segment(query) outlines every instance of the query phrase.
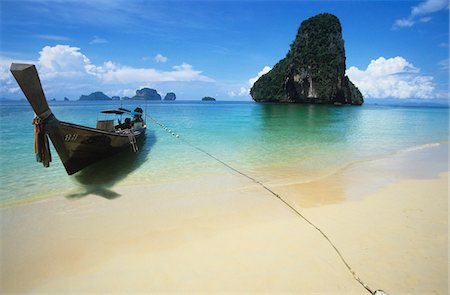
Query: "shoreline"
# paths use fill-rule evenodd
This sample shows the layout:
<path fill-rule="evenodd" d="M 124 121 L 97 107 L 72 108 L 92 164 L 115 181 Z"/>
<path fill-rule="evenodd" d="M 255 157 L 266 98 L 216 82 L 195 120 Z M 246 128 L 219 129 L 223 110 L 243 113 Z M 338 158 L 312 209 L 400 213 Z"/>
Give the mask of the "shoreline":
<path fill-rule="evenodd" d="M 60 198 L 0 209 L 2 245 L 1 292 L 132 292 L 294 292 L 304 294 L 364 294 L 368 293 L 353 278 L 331 247 L 318 232 L 294 214 L 281 202 L 257 185 L 223 167 L 220 177 L 182 181 L 183 189 L 169 182 L 156 185 L 119 186 L 114 190 L 122 196 L 111 201 L 91 194 L 76 201 Z M 448 145 L 442 144 L 353 165 L 336 174 L 308 183 L 268 185 L 326 233 L 336 245 L 358 276 L 373 289 L 382 289 L 391 294 L 447 294 L 448 272 L 448 165 Z"/>
<path fill-rule="evenodd" d="M 276 171 L 287 176 L 282 179 L 263 181 L 266 178 L 264 174 L 256 173 L 256 179 L 270 186 L 277 187 L 299 184 L 300 185 L 305 185 L 326 179 L 332 178 L 333 176 L 341 174 L 355 166 L 389 158 L 416 151 L 431 149 L 441 146 L 450 146 L 450 141 L 442 141 L 438 142 L 433 142 L 417 145 L 386 153 L 372 156 L 360 159 L 353 160 L 343 164 L 326 168 L 317 175 L 310 179 L 306 179 L 298 180 L 299 176 L 288 177 L 290 171 L 277 170 L 281 168 L 265 167 L 261 170 L 269 169 L 271 171 Z M 81 196 L 85 196 L 89 195 L 90 186 L 85 186 L 75 180 L 71 180 L 77 187 L 77 189 L 72 189 L 62 192 L 53 192 L 49 197 L 48 192 L 41 192 L 30 198 L 24 199 L 5 201 L 0 204 L 0 209 L 16 207 L 17 206 L 26 206 L 34 203 L 51 201 L 60 198 L 62 194 L 68 198 L 73 197 L 75 200 L 77 195 Z M 167 185 L 183 185 L 183 183 L 189 183 L 193 181 L 199 181 L 205 178 L 205 176 L 193 176 L 175 180 L 166 179 L 148 183 L 144 182 L 135 183 L 128 181 L 121 182 L 111 187 L 105 185 L 105 193 L 108 194 L 108 191 L 115 197 L 114 189 L 119 188 L 128 188 Z M 221 164 L 216 162 L 217 168 L 212 178 L 219 177 L 223 167 Z M 258 175 L 263 177 L 259 180 Z M 249 175 L 255 177 L 255 175 Z"/>

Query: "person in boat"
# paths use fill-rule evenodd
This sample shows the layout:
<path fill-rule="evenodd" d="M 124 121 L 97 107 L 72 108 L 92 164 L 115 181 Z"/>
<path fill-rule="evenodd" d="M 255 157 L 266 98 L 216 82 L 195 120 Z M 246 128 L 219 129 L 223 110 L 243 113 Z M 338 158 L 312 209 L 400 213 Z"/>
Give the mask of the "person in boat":
<path fill-rule="evenodd" d="M 143 111 L 142 108 L 138 107 L 133 111 L 133 122 L 143 122 L 142 115 Z"/>
<path fill-rule="evenodd" d="M 115 126 L 115 129 L 127 129 L 131 128 L 132 122 L 131 124 L 131 119 L 129 118 L 125 118 L 124 124 L 123 122 L 122 124 L 120 120 L 118 120 L 118 125 Z"/>
<path fill-rule="evenodd" d="M 121 125 L 121 129 L 130 129 L 131 127 L 131 119 L 129 118 L 125 118 L 125 120 L 123 124 Z"/>

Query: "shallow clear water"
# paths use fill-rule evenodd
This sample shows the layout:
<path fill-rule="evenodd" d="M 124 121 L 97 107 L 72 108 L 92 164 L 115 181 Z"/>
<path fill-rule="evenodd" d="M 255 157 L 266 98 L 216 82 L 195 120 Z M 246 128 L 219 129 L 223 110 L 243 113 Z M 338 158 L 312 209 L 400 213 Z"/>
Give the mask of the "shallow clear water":
<path fill-rule="evenodd" d="M 431 143 L 448 142 L 448 108 L 391 107 L 366 105 L 362 107 L 278 104 L 260 104 L 249 102 L 197 102 L 177 101 L 173 102 L 152 102 L 147 104 L 136 102 L 127 102 L 122 106 L 130 108 L 138 105 L 147 110 L 148 114 L 178 134 L 185 140 L 207 151 L 233 166 L 265 182 L 275 182 L 293 178 L 305 181 L 336 169 L 352 162 L 388 154 L 404 149 Z M 185 178 L 200 177 L 223 172 L 222 167 L 216 162 L 147 120 L 148 127 L 147 138 L 139 154 L 124 153 L 73 176 L 67 175 L 56 153 L 52 150 L 53 161 L 50 168 L 46 169 L 36 162 L 34 153 L 32 120 L 34 115 L 28 103 L 24 102 L 3 102 L 0 106 L 0 202 L 1 206 L 54 196 L 75 196 L 82 191 L 87 192 L 98 183 L 109 189 L 117 185 L 163 182 L 170 182 Z M 59 120 L 95 127 L 98 110 L 119 107 L 120 102 L 51 102 L 50 106 Z"/>

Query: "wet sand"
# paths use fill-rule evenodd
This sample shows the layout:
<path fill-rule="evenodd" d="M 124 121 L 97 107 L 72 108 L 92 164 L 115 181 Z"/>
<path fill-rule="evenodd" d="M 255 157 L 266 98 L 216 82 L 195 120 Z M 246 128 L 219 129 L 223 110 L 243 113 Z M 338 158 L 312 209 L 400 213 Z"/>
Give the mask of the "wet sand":
<path fill-rule="evenodd" d="M 299 294 L 369 294 L 354 279 L 327 241 L 313 228 L 272 195 L 251 181 L 224 168 L 218 168 L 218 174 L 209 178 L 147 186 L 117 187 L 113 190 L 121 197 L 111 200 L 92 195 L 77 199 L 58 198 L 25 205 L 1 209 L 1 293 L 72 292 L 106 293 L 155 292 L 291 292 Z M 266 183 L 270 188 L 281 195 L 327 234 L 360 278 L 373 289 L 382 289 L 391 294 L 448 294 L 448 145 L 442 145 L 404 152 L 376 160 L 357 163 L 324 178 L 308 183 Z"/>

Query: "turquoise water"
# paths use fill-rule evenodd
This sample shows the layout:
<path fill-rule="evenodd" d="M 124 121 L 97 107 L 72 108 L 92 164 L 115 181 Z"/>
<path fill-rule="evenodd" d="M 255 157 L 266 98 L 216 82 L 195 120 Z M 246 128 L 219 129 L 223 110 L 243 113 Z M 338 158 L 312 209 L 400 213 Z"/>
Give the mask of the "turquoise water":
<path fill-rule="evenodd" d="M 138 105 L 147 109 L 147 113 L 177 133 L 185 140 L 211 153 L 233 166 L 265 182 L 272 183 L 293 178 L 306 181 L 337 169 L 352 162 L 389 154 L 405 149 L 432 143 L 448 142 L 448 128 L 449 110 L 444 108 L 395 107 L 366 105 L 361 107 L 305 105 L 260 104 L 249 102 L 197 102 L 177 101 L 148 103 L 127 102 L 122 106 L 131 108 Z M 76 197 L 96 190 L 100 186 L 111 191 L 115 186 L 147 183 L 174 182 L 178 180 L 224 173 L 219 164 L 147 120 L 149 129 L 145 143 L 138 155 L 127 152 L 73 176 L 67 175 L 56 153 L 52 150 L 53 161 L 47 170 L 35 161 L 33 141 L 32 111 L 27 102 L 2 102 L 0 110 L 0 199 L 0 205 L 4 206 L 49 197 Z M 120 106 L 118 102 L 51 102 L 50 106 L 58 119 L 84 125 L 95 126 L 98 110 Z"/>

